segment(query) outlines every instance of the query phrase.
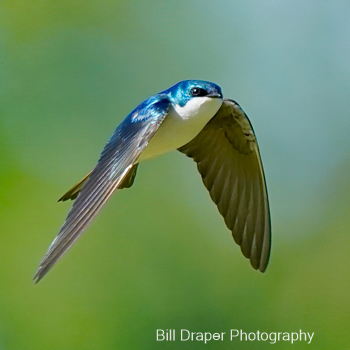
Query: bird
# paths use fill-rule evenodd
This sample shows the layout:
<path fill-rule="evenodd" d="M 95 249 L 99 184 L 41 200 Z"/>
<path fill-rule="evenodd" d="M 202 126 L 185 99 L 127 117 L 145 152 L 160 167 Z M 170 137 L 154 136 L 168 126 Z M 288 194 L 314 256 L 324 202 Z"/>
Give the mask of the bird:
<path fill-rule="evenodd" d="M 253 268 L 264 272 L 268 264 L 271 244 L 271 224 L 269 203 L 264 172 L 256 137 L 252 126 L 247 116 L 238 103 L 233 100 L 224 98 L 220 87 L 214 83 L 200 80 L 184 80 L 163 91 L 152 96 L 137 106 L 118 126 L 104 148 L 94 169 L 59 199 L 58 201 L 75 200 L 59 232 L 44 256 L 34 277 L 36 283 L 40 281 L 84 231 L 101 209 L 116 189 L 130 188 L 133 184 L 139 164 L 145 161 L 171 151 L 178 150 L 195 161 L 203 182 L 223 218 L 235 241 L 241 248 L 243 255 L 249 259 Z"/>

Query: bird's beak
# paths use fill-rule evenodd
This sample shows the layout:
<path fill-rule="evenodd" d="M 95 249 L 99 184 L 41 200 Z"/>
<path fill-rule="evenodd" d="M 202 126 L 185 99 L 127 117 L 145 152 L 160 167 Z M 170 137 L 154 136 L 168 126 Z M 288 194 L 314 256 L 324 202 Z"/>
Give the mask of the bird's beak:
<path fill-rule="evenodd" d="M 222 94 L 216 92 L 212 92 L 208 94 L 207 97 L 216 98 L 221 98 L 222 100 Z"/>

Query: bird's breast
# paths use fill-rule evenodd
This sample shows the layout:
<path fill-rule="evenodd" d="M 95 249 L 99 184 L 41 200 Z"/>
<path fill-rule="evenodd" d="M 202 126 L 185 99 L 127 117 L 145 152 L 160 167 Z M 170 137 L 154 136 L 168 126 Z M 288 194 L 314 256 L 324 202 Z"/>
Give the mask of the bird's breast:
<path fill-rule="evenodd" d="M 222 105 L 222 99 L 205 97 L 197 97 L 187 102 L 185 106 L 171 106 L 168 114 L 147 146 L 140 156 L 138 160 L 141 161 L 149 159 L 176 149 L 184 145 L 193 139 L 204 127 L 216 113 Z"/>

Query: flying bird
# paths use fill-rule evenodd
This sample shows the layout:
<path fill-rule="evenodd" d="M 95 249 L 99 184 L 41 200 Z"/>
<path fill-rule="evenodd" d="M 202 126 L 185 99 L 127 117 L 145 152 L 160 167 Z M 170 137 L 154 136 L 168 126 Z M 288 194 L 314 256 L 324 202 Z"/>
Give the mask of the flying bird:
<path fill-rule="evenodd" d="M 96 167 L 78 183 L 59 199 L 58 201 L 75 200 L 60 231 L 49 247 L 33 279 L 37 282 L 41 280 L 87 227 L 116 189 L 129 188 L 133 184 L 139 163 L 167 152 L 177 149 L 195 161 L 204 184 L 231 232 L 235 241 L 239 245 L 244 256 L 249 259 L 253 268 L 264 272 L 267 266 L 270 253 L 271 235 L 270 214 L 266 184 L 257 141 L 250 121 L 236 101 L 223 98 L 221 88 L 214 83 L 197 80 L 186 80 L 178 83 L 166 90 L 152 96 L 135 108 L 120 124 L 104 148 Z"/>

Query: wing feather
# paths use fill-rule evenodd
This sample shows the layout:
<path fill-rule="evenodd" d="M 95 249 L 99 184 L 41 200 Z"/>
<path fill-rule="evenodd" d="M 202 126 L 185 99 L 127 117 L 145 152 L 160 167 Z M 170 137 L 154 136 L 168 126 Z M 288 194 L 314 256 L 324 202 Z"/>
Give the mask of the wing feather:
<path fill-rule="evenodd" d="M 223 104 L 215 116 L 193 140 L 178 149 L 195 160 L 205 185 L 223 217 L 227 226 L 232 232 L 233 237 L 236 243 L 241 246 L 242 253 L 249 259 L 253 267 L 263 272 L 267 266 L 270 252 L 271 236 L 270 214 L 264 173 L 255 134 L 248 118 L 238 104 L 231 100 L 224 100 Z"/>
<path fill-rule="evenodd" d="M 40 281 L 85 229 L 116 189 L 123 186 L 123 180 L 125 180 L 137 161 L 140 154 L 147 145 L 151 138 L 157 130 L 167 113 L 169 106 L 169 100 L 161 99 L 150 106 L 137 121 L 133 120 L 130 114 L 116 130 L 114 134 L 105 147 L 98 163 L 94 169 L 84 182 L 76 199 L 66 219 L 57 236 L 50 246 L 40 265 L 38 270 L 34 277 L 36 282 Z"/>

